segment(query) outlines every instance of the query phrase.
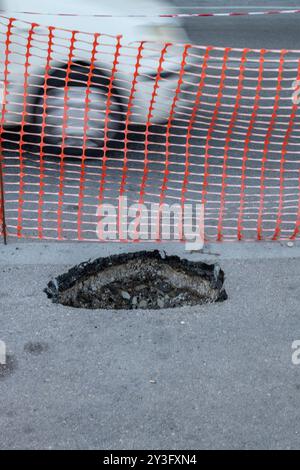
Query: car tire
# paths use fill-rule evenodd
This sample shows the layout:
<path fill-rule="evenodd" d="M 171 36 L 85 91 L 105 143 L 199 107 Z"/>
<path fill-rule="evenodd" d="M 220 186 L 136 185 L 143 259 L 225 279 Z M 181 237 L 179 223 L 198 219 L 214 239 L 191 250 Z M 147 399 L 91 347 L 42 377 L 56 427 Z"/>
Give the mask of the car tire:
<path fill-rule="evenodd" d="M 43 147 L 43 154 L 60 155 L 63 147 L 64 156 L 76 156 L 97 157 L 101 156 L 105 135 L 108 142 L 108 148 L 115 148 L 114 140 L 121 130 L 123 121 L 122 102 L 113 86 L 111 90 L 109 112 L 109 123 L 106 122 L 106 113 L 109 85 L 109 79 L 104 72 L 95 68 L 89 82 L 89 66 L 82 63 L 73 63 L 68 74 L 68 90 L 65 94 L 65 87 L 68 69 L 66 65 L 56 68 L 39 88 L 33 110 L 33 133 L 35 144 Z M 88 98 L 89 102 L 89 109 L 87 114 L 85 109 L 86 105 L 88 82 L 89 86 Z M 67 109 L 65 106 L 67 97 Z"/>

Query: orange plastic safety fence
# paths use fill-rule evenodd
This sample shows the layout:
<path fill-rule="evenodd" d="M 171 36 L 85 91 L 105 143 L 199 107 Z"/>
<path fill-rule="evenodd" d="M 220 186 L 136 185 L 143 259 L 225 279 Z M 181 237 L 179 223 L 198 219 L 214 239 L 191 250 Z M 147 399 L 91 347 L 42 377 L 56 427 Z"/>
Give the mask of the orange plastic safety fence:
<path fill-rule="evenodd" d="M 300 135 L 298 102 L 300 82 L 300 51 L 287 51 L 240 49 L 156 43 L 144 41 L 129 44 L 121 37 L 71 31 L 0 17 L 0 41 L 3 51 L 0 61 L 0 76 L 2 91 L 0 177 L 0 227 L 3 235 L 5 214 L 7 234 L 11 236 L 45 239 L 99 240 L 98 207 L 104 203 L 118 204 L 119 196 L 127 196 L 128 204 L 167 204 L 203 203 L 205 210 L 205 236 L 208 241 L 297 239 L 300 229 Z M 139 221 L 135 220 L 135 228 L 138 240 Z M 157 227 L 157 241 L 161 235 Z"/>

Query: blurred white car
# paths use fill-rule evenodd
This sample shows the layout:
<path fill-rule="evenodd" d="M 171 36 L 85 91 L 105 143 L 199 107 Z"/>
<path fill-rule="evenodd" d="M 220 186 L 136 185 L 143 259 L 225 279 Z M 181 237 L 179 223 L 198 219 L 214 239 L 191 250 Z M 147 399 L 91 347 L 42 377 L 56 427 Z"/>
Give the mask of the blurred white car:
<path fill-rule="evenodd" d="M 85 146 L 91 148 L 102 146 L 107 118 L 107 100 L 110 93 L 109 114 L 110 121 L 106 131 L 107 138 L 112 139 L 116 130 L 122 128 L 121 122 L 130 119 L 130 124 L 146 124 L 150 115 L 151 123 L 162 123 L 167 120 L 172 100 L 177 86 L 182 58 L 183 47 L 169 45 L 161 63 L 160 58 L 164 43 L 185 44 L 188 39 L 180 22 L 176 19 L 154 17 L 150 15 L 167 14 L 172 11 L 168 2 L 155 0 L 112 0 L 108 2 L 101 0 L 42 0 L 0 0 L 1 39 L 0 80 L 4 81 L 5 41 L 8 18 L 13 16 L 16 20 L 11 31 L 6 111 L 5 116 L 5 129 L 24 123 L 34 126 L 32 133 L 38 144 L 43 126 L 43 143 L 73 148 Z M 97 51 L 93 56 L 94 32 L 99 32 Z M 44 12 L 42 16 L 20 13 L 24 11 Z M 125 16 L 144 13 L 151 16 L 142 18 Z M 79 16 L 59 16 L 54 13 L 74 13 Z M 59 29 L 51 30 L 52 40 L 49 35 L 48 24 Z M 30 40 L 31 22 L 40 24 L 34 27 Z M 155 85 L 158 70 L 160 74 L 159 87 Z M 98 15 L 113 15 L 107 18 L 92 16 Z M 117 36 L 121 34 L 119 50 Z M 131 114 L 127 115 L 129 102 Z M 114 72 L 113 83 L 109 80 Z M 147 41 L 142 47 L 140 41 Z M 24 107 L 24 87 L 26 92 Z M 87 103 L 89 112 L 85 112 Z"/>

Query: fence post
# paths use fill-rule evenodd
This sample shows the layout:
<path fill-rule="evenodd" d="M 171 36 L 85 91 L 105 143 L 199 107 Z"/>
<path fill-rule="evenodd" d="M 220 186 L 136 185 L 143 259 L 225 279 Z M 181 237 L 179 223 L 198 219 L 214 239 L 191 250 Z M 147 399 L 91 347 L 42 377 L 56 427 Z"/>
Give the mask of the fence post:
<path fill-rule="evenodd" d="M 4 82 L 0 82 L 0 104 L 1 108 L 0 123 L 0 236 L 3 235 L 3 239 L 5 246 L 7 243 L 7 235 L 5 217 L 5 205 L 4 186 L 3 157 L 3 152 L 2 141 L 4 124 L 5 108 L 5 95 L 6 90 L 5 88 L 6 80 L 2 81 Z M 5 66 L 7 69 L 7 53 L 6 58 Z M 5 74 L 5 80 L 7 75 L 7 71 Z M 10 32 L 10 26 L 9 29 Z"/>
<path fill-rule="evenodd" d="M 0 132 L 1 132 L 0 137 L 0 235 L 3 234 L 3 238 L 5 246 L 7 243 L 7 234 L 6 230 L 5 213 L 5 207 L 4 188 L 3 167 L 3 162 L 2 141 L 2 134 L 3 130 L 1 127 Z"/>

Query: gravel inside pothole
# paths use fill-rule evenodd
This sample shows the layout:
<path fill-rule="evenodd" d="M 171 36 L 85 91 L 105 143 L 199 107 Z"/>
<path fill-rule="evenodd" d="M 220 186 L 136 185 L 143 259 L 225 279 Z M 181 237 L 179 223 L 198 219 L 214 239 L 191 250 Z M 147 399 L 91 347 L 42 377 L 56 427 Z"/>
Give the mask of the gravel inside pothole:
<path fill-rule="evenodd" d="M 177 307 L 222 301 L 227 299 L 227 295 L 224 286 L 224 273 L 217 264 L 207 264 L 200 262 L 193 262 L 173 256 L 162 255 L 158 250 L 150 252 L 143 251 L 112 256 L 82 263 L 49 282 L 45 291 L 52 301 L 64 305 L 78 308 L 101 309 L 156 309 Z"/>

